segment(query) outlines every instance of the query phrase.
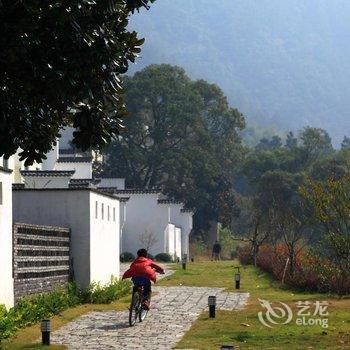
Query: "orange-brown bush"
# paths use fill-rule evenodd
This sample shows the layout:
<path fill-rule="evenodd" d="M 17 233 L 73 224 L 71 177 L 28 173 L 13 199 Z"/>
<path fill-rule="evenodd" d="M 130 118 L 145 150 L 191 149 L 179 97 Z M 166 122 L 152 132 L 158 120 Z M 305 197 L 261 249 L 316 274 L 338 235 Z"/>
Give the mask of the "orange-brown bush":
<path fill-rule="evenodd" d="M 296 256 L 294 266 L 287 265 L 285 277 L 285 283 L 297 289 L 313 291 L 336 293 L 342 295 L 350 293 L 350 272 L 344 273 L 343 269 L 329 261 L 316 256 L 310 252 L 305 250 L 300 250 Z M 263 245 L 260 249 L 257 258 L 257 265 L 263 270 L 271 274 L 281 282 L 288 257 L 288 251 L 285 245 L 281 244 L 279 245 Z M 242 264 L 251 264 L 253 260 L 250 247 L 246 246 L 238 249 L 238 256 Z"/>

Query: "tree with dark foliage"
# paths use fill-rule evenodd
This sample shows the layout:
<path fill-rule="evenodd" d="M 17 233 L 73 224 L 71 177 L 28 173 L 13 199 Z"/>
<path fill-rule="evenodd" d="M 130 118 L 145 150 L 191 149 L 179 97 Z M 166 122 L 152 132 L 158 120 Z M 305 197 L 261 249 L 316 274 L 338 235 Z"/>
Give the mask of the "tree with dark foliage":
<path fill-rule="evenodd" d="M 202 80 L 194 81 L 190 79 L 182 68 L 168 65 L 151 65 L 125 81 L 127 92 L 126 100 L 131 116 L 124 121 L 127 131 L 120 136 L 118 141 L 113 142 L 107 151 L 107 163 L 104 168 L 105 174 L 116 176 L 125 177 L 127 185 L 132 188 L 157 188 L 162 187 L 171 198 L 183 201 L 190 207 L 196 209 L 195 222 L 197 228 L 203 228 L 212 219 L 227 225 L 234 215 L 235 197 L 233 187 L 234 174 L 239 158 L 243 152 L 239 132 L 244 126 L 244 118 L 239 111 L 230 107 L 224 94 L 219 87 Z"/>
<path fill-rule="evenodd" d="M 131 32 L 127 29 L 129 14 L 146 6 L 156 0 L 28 0 L 20 1 L 0 0 L 0 156 L 8 157 L 21 148 L 21 160 L 26 160 L 26 165 L 30 165 L 35 161 L 40 162 L 51 148 L 62 127 L 72 125 L 76 128 L 73 141 L 76 146 L 84 151 L 90 147 L 102 146 L 110 141 L 122 128 L 122 119 L 125 115 L 126 111 L 122 95 L 123 91 L 120 75 L 127 71 L 129 63 L 134 61 L 144 40 L 138 38 L 136 32 Z"/>

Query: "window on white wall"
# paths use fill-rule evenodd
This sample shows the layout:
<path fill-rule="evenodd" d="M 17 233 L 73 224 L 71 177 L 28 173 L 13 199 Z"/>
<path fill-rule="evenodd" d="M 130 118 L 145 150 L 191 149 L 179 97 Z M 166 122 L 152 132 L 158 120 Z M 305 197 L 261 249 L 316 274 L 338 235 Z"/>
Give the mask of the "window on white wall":
<path fill-rule="evenodd" d="M 2 186 L 2 182 L 0 182 L 0 205 L 4 204 L 3 203 L 3 193 Z"/>
<path fill-rule="evenodd" d="M 108 204 L 107 211 L 107 219 L 109 222 L 110 218 L 110 207 Z"/>
<path fill-rule="evenodd" d="M 9 160 L 7 158 L 3 158 L 3 166 L 4 168 L 8 168 L 9 166 Z"/>
<path fill-rule="evenodd" d="M 103 221 L 104 219 L 104 203 L 102 203 L 101 206 L 101 217 Z"/>
<path fill-rule="evenodd" d="M 114 207 L 113 210 L 113 221 L 115 222 L 116 217 L 115 216 L 116 212 Z"/>
<path fill-rule="evenodd" d="M 98 203 L 99 202 L 95 201 L 95 218 L 98 219 Z"/>

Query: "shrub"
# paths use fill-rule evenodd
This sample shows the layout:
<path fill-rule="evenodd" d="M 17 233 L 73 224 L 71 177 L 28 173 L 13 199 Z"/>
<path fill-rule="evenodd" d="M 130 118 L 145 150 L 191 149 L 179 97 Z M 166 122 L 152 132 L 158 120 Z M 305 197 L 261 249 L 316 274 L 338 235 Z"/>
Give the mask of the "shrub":
<path fill-rule="evenodd" d="M 120 258 L 121 262 L 133 262 L 131 261 L 135 260 L 135 256 L 130 252 L 124 252 L 122 253 Z"/>
<path fill-rule="evenodd" d="M 126 281 L 119 281 L 115 278 L 112 277 L 110 282 L 104 286 L 99 285 L 101 284 L 95 283 L 91 284 L 88 289 L 89 293 L 87 293 L 88 299 L 86 302 L 94 304 L 109 304 L 114 301 L 126 295 L 130 292 L 130 282 Z"/>
<path fill-rule="evenodd" d="M 315 256 L 311 252 L 298 249 L 298 253 L 295 258 L 295 263 L 292 270 L 288 264 L 284 280 L 286 284 L 298 289 L 303 290 L 336 293 L 340 295 L 350 293 L 350 274 L 344 274 L 340 268 L 328 260 Z M 263 245 L 260 249 L 257 258 L 257 265 L 263 270 L 273 275 L 278 281 L 282 280 L 288 257 L 288 251 L 286 245 L 280 244 L 275 246 L 271 245 Z M 251 264 L 252 260 L 249 245 L 238 249 L 239 258 L 242 264 Z"/>
<path fill-rule="evenodd" d="M 4 305 L 0 305 L 0 343 L 1 343 L 1 339 L 5 339 L 11 336 L 16 332 L 17 328 L 15 322 L 15 318 L 13 314 L 8 312 L 7 311 Z M 0 347 L 1 349 L 1 345 L 0 344 Z"/>
<path fill-rule="evenodd" d="M 172 262 L 172 257 L 167 253 L 160 253 L 156 255 L 155 258 L 156 261 L 163 262 L 167 263 Z"/>
<path fill-rule="evenodd" d="M 153 255 L 148 253 L 148 258 L 154 260 L 154 256 Z"/>
<path fill-rule="evenodd" d="M 246 265 L 251 264 L 253 264 L 253 258 L 251 253 L 251 249 L 249 245 L 243 245 L 237 247 L 237 254 L 238 258 L 242 264 Z"/>
<path fill-rule="evenodd" d="M 112 277 L 110 283 L 104 286 L 97 284 L 92 284 L 87 288 L 84 289 L 80 288 L 74 283 L 69 284 L 67 289 L 58 289 L 49 293 L 26 297 L 20 299 L 16 306 L 7 311 L 3 305 L 0 305 L 0 340 L 10 337 L 15 334 L 17 329 L 29 326 L 39 322 L 43 319 L 51 317 L 58 314 L 64 310 L 83 303 L 97 303 L 106 304 L 118 299 L 130 292 L 130 282 L 126 281 L 119 281 Z"/>

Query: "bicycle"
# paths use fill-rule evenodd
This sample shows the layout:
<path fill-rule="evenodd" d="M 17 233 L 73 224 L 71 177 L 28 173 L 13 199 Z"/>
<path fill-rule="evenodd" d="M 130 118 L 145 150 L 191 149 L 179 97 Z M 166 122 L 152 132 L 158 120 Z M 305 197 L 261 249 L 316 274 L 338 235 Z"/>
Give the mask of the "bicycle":
<path fill-rule="evenodd" d="M 148 310 L 145 310 L 142 306 L 144 298 L 144 287 L 142 286 L 136 286 L 138 287 L 133 287 L 133 291 L 131 303 L 129 311 L 129 324 L 131 327 L 135 325 L 137 321 L 138 318 L 140 323 L 141 322 L 145 319 L 148 313 Z"/>

